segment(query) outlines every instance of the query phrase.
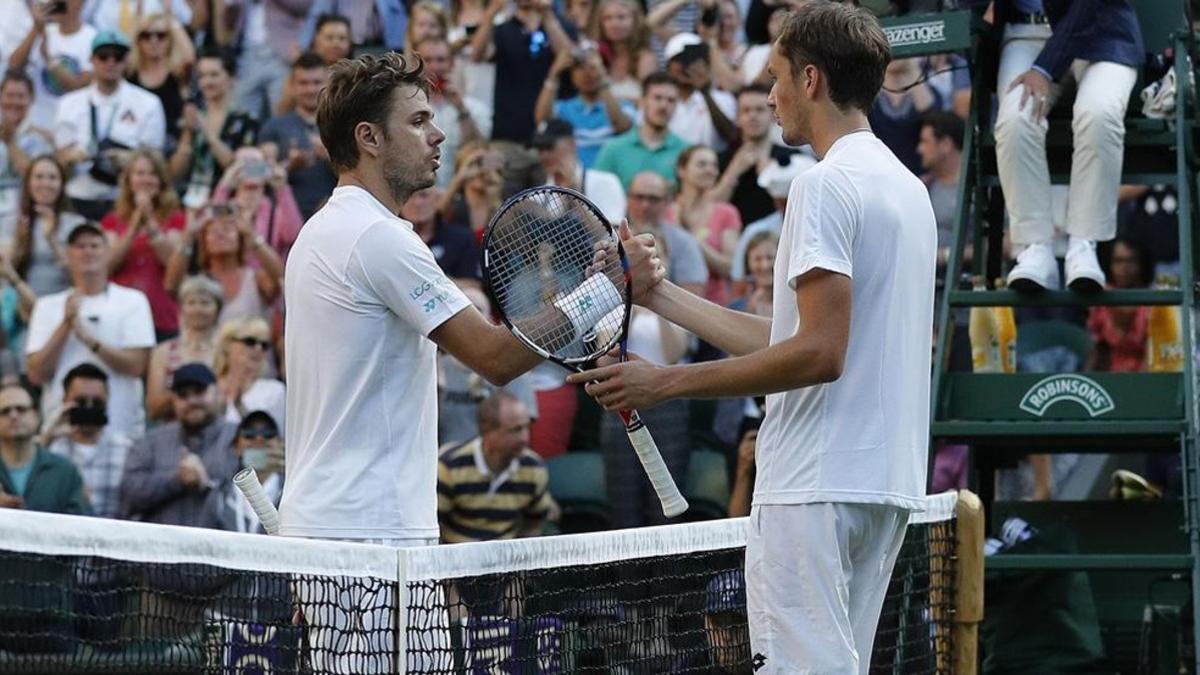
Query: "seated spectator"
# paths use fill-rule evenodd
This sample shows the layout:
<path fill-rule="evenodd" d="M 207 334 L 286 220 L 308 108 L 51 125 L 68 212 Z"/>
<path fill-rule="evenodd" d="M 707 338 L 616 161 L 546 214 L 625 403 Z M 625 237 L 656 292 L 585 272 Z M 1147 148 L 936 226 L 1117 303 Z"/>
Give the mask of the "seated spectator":
<path fill-rule="evenodd" d="M 221 420 L 217 413 L 217 391 L 212 371 L 202 364 L 185 364 L 176 371 L 172 384 L 176 421 L 155 427 L 133 445 L 128 456 L 119 492 L 123 515 L 127 518 L 156 523 L 195 526 L 202 525 L 206 495 L 213 487 L 232 478 L 239 464 L 230 448 L 236 433 L 237 426 Z"/>
<path fill-rule="evenodd" d="M 641 4 L 632 0 L 600 0 L 591 21 L 586 24 L 576 24 L 587 26 L 589 37 L 597 44 L 600 55 L 607 69 L 612 94 L 620 101 L 636 104 L 641 97 L 641 82 L 658 68 L 658 57 L 650 47 L 651 36 Z"/>
<path fill-rule="evenodd" d="M 921 175 L 921 162 L 917 150 L 923 115 L 932 110 L 940 110 L 941 104 L 935 91 L 922 78 L 919 59 L 914 58 L 892 60 L 887 66 L 882 90 L 877 96 L 868 116 L 873 132 L 914 175 Z"/>
<path fill-rule="evenodd" d="M 1144 306 L 1099 306 L 1090 308 L 1087 327 L 1094 341 L 1094 348 L 1090 356 L 1089 370 L 1120 372 L 1136 372 L 1145 369 L 1148 331 L 1151 308 Z M 1126 289 L 1145 288 L 1150 285 L 1153 265 L 1147 250 L 1127 239 L 1119 238 L 1112 243 L 1107 277 L 1109 289 Z"/>
<path fill-rule="evenodd" d="M 664 48 L 663 56 L 667 63 L 667 70 L 675 80 L 678 87 L 679 99 L 670 123 L 670 130 L 690 145 L 704 145 L 720 152 L 737 139 L 737 130 L 732 120 L 736 115 L 736 101 L 731 93 L 715 88 L 712 63 L 721 59 L 720 55 L 714 56 L 709 46 L 697 34 L 681 33 L 672 37 Z"/>
<path fill-rule="evenodd" d="M 732 256 L 737 245 L 742 222 L 737 210 L 727 202 L 719 202 L 712 198 L 712 188 L 717 183 L 718 169 L 716 152 L 706 146 L 691 146 L 679 156 L 676 167 L 678 188 L 674 202 L 666 217 L 679 223 L 699 242 L 709 273 L 705 297 L 716 304 L 727 305 L 729 301 L 729 276 Z"/>
<path fill-rule="evenodd" d="M 29 112 L 33 99 L 33 82 L 21 71 L 8 71 L 0 82 L 0 247 L 7 249 L 12 242 L 17 221 L 20 214 L 19 206 L 22 193 L 21 183 L 33 159 L 53 152 L 53 134 L 35 123 Z"/>
<path fill-rule="evenodd" d="M 424 61 L 433 85 L 430 97 L 430 103 L 434 110 L 436 122 L 446 136 L 440 147 L 442 159 L 437 172 L 439 187 L 447 187 L 455 174 L 457 165 L 454 160 L 462 146 L 487 139 L 491 135 L 492 112 L 489 106 L 473 96 L 463 94 L 453 81 L 455 58 L 449 44 L 444 37 L 429 37 L 415 43 L 415 50 Z"/>
<path fill-rule="evenodd" d="M 84 490 L 84 483 L 79 471 L 69 460 L 38 447 L 35 442 L 38 424 L 38 417 L 31 394 L 18 384 L 0 385 L 0 508 L 20 508 L 37 511 L 77 514 L 89 514 L 90 509 Z"/>
<path fill-rule="evenodd" d="M 751 660 L 749 631 L 746 613 L 746 593 L 744 575 L 741 569 L 724 571 L 714 576 L 707 584 L 704 595 L 703 620 L 705 642 L 701 650 L 690 650 L 672 666 L 671 673 L 702 673 L 706 675 L 735 675 L 748 671 Z"/>
<path fill-rule="evenodd" d="M 49 451 L 70 461 L 82 475 L 85 496 L 91 504 L 93 515 L 109 518 L 120 518 L 119 489 L 127 456 L 132 443 L 129 438 L 114 432 L 108 427 L 108 375 L 93 363 L 81 363 L 66 374 L 63 384 L 64 398 L 59 419 L 50 425 L 44 437 Z"/>
<path fill-rule="evenodd" d="M 798 174 L 816 165 L 816 159 L 808 154 L 795 153 L 790 156 L 785 163 L 781 164 L 772 159 L 758 177 L 758 185 L 767 191 L 777 209 L 774 213 L 744 227 L 733 255 L 730 275 L 736 295 L 745 291 L 745 279 L 747 272 L 745 265 L 747 248 L 751 239 L 760 233 L 769 231 L 778 236 L 782 230 L 783 216 L 792 182 Z"/>
<path fill-rule="evenodd" d="M 52 156 L 39 156 L 32 161 L 24 177 L 18 217 L 11 250 L 11 260 L 14 267 L 36 295 L 41 296 L 57 293 L 70 287 L 71 281 L 66 268 L 66 239 L 75 227 L 85 222 L 83 217 L 72 211 L 64 189 L 66 175 L 60 164 Z"/>
<path fill-rule="evenodd" d="M 479 438 L 441 451 L 438 466 L 438 512 L 442 543 L 496 540 L 538 535 L 546 522 L 557 518 L 557 507 L 548 491 L 549 476 L 544 463 L 529 447 L 530 414 L 519 399 L 508 393 L 496 392 L 479 405 Z"/>
<path fill-rule="evenodd" d="M 491 148 L 489 144 L 478 144 L 462 147 L 455 162 L 457 169 L 454 177 L 440 199 L 438 209 L 448 223 L 467 227 L 474 233 L 478 240 L 482 239 L 484 229 L 502 202 L 504 156 Z"/>
<path fill-rule="evenodd" d="M 26 346 L 28 378 L 33 384 L 44 387 L 42 398 L 43 419 L 56 421 L 63 396 L 62 384 L 67 372 L 82 362 L 95 363 L 109 375 L 109 418 L 112 431 L 131 438 L 139 438 L 144 431 L 143 379 L 150 349 L 155 343 L 153 324 L 149 303 L 142 292 L 110 282 L 108 276 L 110 253 L 106 237 L 96 225 L 85 223 L 75 227 L 68 236 L 67 257 L 72 283 L 70 290 L 40 297 L 33 309 Z"/>
<path fill-rule="evenodd" d="M 177 147 L 181 133 L 180 124 L 184 108 L 184 83 L 188 81 L 191 68 L 195 61 L 195 49 L 186 31 L 170 14 L 147 13 L 140 19 L 131 55 L 128 81 L 148 91 L 158 97 L 164 109 L 167 141 L 164 151 L 169 154 Z"/>
<path fill-rule="evenodd" d="M 286 390 L 283 382 L 267 377 L 271 344 L 270 328 L 265 320 L 255 317 L 244 317 L 230 320 L 221 325 L 214 356 L 214 371 L 216 375 L 221 413 L 225 420 L 236 424 L 250 411 L 265 410 L 281 424 L 285 424 Z"/>
<path fill-rule="evenodd" d="M 68 0 L 64 3 L 42 3 L 38 5 L 27 3 L 32 21 L 26 24 L 25 35 L 16 42 L 5 42 L 4 49 L 8 69 L 28 74 L 35 84 L 33 107 L 30 114 L 36 120 L 53 121 L 59 107 L 59 101 L 64 94 L 87 87 L 92 82 L 92 42 L 98 30 L 81 16 L 85 0 Z M 7 23 L 15 18 L 10 9 L 3 14 Z"/>
<path fill-rule="evenodd" d="M 539 127 L 552 118 L 562 119 L 573 126 L 579 161 L 585 169 L 590 168 L 604 143 L 617 135 L 629 130 L 636 112 L 632 103 L 618 100 L 612 93 L 599 52 L 592 48 L 582 48 L 573 53 L 560 53 L 555 59 L 535 106 L 535 117 Z M 561 75 L 569 71 L 571 81 L 577 93 L 574 97 L 559 100 L 558 92 Z"/>
<path fill-rule="evenodd" d="M 668 280 L 698 295 L 703 295 L 708 277 L 708 272 L 700 245 L 695 238 L 680 226 L 665 217 L 668 205 L 668 184 L 658 173 L 649 171 L 636 174 L 628 192 L 628 225 L 635 234 L 648 233 L 654 235 L 657 247 L 666 264 Z"/>
<path fill-rule="evenodd" d="M 592 201 L 612 224 L 617 225 L 625 215 L 627 207 L 624 191 L 617 176 L 605 171 L 587 168 L 578 160 L 576 134 L 570 122 L 552 118 L 545 123 L 533 141 L 533 146 L 537 149 L 540 162 L 546 173 L 547 184 L 565 187 L 581 192 Z"/>
<path fill-rule="evenodd" d="M 673 180 L 675 163 L 680 153 L 687 147 L 687 143 L 670 131 L 668 127 L 677 107 L 679 96 L 679 87 L 671 76 L 661 71 L 650 75 L 643 82 L 641 105 L 641 123 L 630 130 L 608 141 L 602 147 L 592 168 L 617 175 L 628 192 L 634 176 L 643 171 L 653 171 L 668 180 Z"/>
<path fill-rule="evenodd" d="M 284 478 L 284 445 L 280 434 L 281 426 L 267 411 L 255 410 L 246 415 L 238 425 L 232 449 L 235 458 L 241 467 L 253 469 L 270 503 L 278 506 L 282 493 Z M 266 534 L 256 513 L 231 478 L 219 483 L 207 494 L 200 526 L 227 531 L 261 534 Z"/>
<path fill-rule="evenodd" d="M 756 233 L 748 242 L 745 253 L 745 266 L 749 282 L 749 293 L 730 304 L 730 308 L 768 318 L 772 315 L 774 274 L 774 267 L 778 245 L 778 234 L 769 230 Z"/>
<path fill-rule="evenodd" d="M 287 171 L 287 180 L 299 208 L 302 219 L 307 220 L 324 202 L 336 185 L 336 178 L 329 163 L 328 156 L 316 127 L 316 112 L 318 95 L 328 79 L 328 70 L 316 55 L 305 52 L 293 63 L 289 84 L 295 105 L 290 112 L 271 119 L 263 126 L 260 136 L 263 150 L 269 160 L 283 165 Z"/>
<path fill-rule="evenodd" d="M 314 52 L 321 58 L 325 65 L 330 66 L 342 59 L 353 57 L 353 42 L 351 38 L 351 28 L 349 20 L 339 14 L 322 14 L 316 18 L 315 28 L 310 48 Z"/>
<path fill-rule="evenodd" d="M 400 217 L 412 223 L 414 229 L 430 249 L 443 272 L 461 286 L 481 287 L 480 253 L 474 235 L 470 229 L 460 224 L 446 223 L 438 211 L 439 193 L 437 187 L 430 187 L 413 193 L 401 208 Z"/>
<path fill-rule="evenodd" d="M 185 363 L 202 363 L 211 368 L 214 360 L 219 315 L 224 301 L 223 289 L 219 283 L 207 276 L 199 275 L 189 277 L 182 282 L 179 292 L 179 335 L 155 346 L 151 353 L 147 376 L 146 406 L 149 417 L 156 420 L 170 419 L 174 412 L 173 399 L 170 386 L 175 370 Z"/>
<path fill-rule="evenodd" d="M 178 305 L 163 285 L 167 261 L 178 246 L 185 226 L 185 216 L 179 205 L 178 198 L 169 182 L 163 161 L 157 153 L 149 151 L 135 151 L 121 176 L 115 210 L 104 217 L 101 223 L 110 241 L 110 275 L 114 282 L 141 291 L 149 300 L 157 337 L 160 341 L 178 332 Z"/>
<path fill-rule="evenodd" d="M 314 43 L 321 17 L 334 16 L 345 21 L 348 27 L 350 42 L 355 45 L 369 46 L 381 46 L 390 50 L 401 50 L 406 47 L 405 38 L 409 17 L 407 5 L 403 0 L 359 0 L 352 2 L 337 0 L 313 0 L 308 6 L 308 15 L 298 36 L 298 44 L 305 45 Z"/>
<path fill-rule="evenodd" d="M 236 159 L 223 176 L 212 196 L 215 203 L 231 202 L 236 205 L 240 214 L 252 219 L 253 231 L 267 242 L 280 260 L 284 259 L 299 234 L 304 222 L 294 195 L 287 181 L 287 173 L 284 167 L 269 162 L 263 150 L 254 146 L 245 146 L 235 153 Z"/>
<path fill-rule="evenodd" d="M 55 138 L 59 162 L 72 168 L 72 176 L 66 187 L 67 194 L 73 201 L 74 209 L 88 219 L 98 221 L 112 209 L 117 195 L 118 178 L 133 149 L 147 149 L 163 152 L 166 145 L 166 123 L 162 103 L 155 95 L 125 80 L 125 66 L 130 44 L 123 34 L 103 30 L 93 39 L 91 60 L 94 73 L 93 81 L 88 87 L 65 94 L 60 101 L 55 120 Z"/>
<path fill-rule="evenodd" d="M 254 212 L 244 212 L 234 203 L 211 205 L 192 217 L 192 222 L 199 225 L 190 224 L 181 244 L 174 252 L 169 263 L 164 283 L 169 291 L 176 292 L 186 273 L 202 273 L 218 281 L 222 286 L 225 296 L 220 318 L 221 323 L 231 318 L 248 317 L 266 318 L 270 307 L 279 294 L 283 275 L 283 265 L 275 251 L 255 229 Z M 260 265 L 256 269 L 247 259 L 252 253 Z M 194 248 L 196 253 L 196 269 L 190 268 Z"/>
<path fill-rule="evenodd" d="M 787 164 L 795 150 L 774 142 L 773 134 L 775 127 L 772 111 L 768 103 L 769 87 L 764 85 L 747 85 L 737 92 L 737 123 L 741 143 L 719 154 L 719 163 L 722 172 L 719 180 L 710 192 L 711 198 L 718 202 L 730 202 L 737 210 L 743 223 L 748 225 L 777 213 L 774 200 L 765 188 L 758 184 L 759 174 L 773 161 L 777 164 Z"/>
<path fill-rule="evenodd" d="M 198 88 L 203 104 L 203 110 L 190 100 L 184 107 L 184 122 L 178 147 L 170 159 L 169 167 L 172 178 L 188 184 L 183 203 L 189 208 L 194 208 L 208 200 L 220 176 L 233 161 L 235 151 L 242 146 L 255 144 L 258 138 L 259 122 L 255 115 L 234 108 L 233 85 L 236 71 L 234 59 L 218 49 L 201 52 L 196 67 Z"/>
<path fill-rule="evenodd" d="M 9 261 L 7 253 L 0 249 L 0 277 L 6 284 L 0 292 L 0 373 L 0 382 L 15 380 L 23 371 L 25 338 L 29 318 L 38 298 L 20 276 Z"/>
<path fill-rule="evenodd" d="M 1004 200 L 1017 263 L 1008 275 L 1008 287 L 1022 293 L 1059 287 L 1059 269 L 1052 246 L 1054 234 L 1050 177 L 1045 150 L 1046 117 L 1060 90 L 1053 85 L 1067 79 L 1075 81 L 1076 94 L 1072 109 L 1073 156 L 1066 221 L 1069 239 L 1065 265 L 1067 287 L 1078 292 L 1098 292 L 1106 285 L 1095 251 L 1096 242 L 1112 240 L 1116 234 L 1116 210 L 1121 172 L 1126 107 L 1146 52 L 1134 7 L 1124 1 L 1100 3 L 1091 11 L 1067 11 L 1067 6 L 1054 3 L 1047 9 L 1047 22 L 1025 24 L 1012 3 L 995 3 L 995 21 L 1004 28 L 997 84 L 999 101 L 994 132 L 998 175 L 1003 193 L 1020 197 Z"/>

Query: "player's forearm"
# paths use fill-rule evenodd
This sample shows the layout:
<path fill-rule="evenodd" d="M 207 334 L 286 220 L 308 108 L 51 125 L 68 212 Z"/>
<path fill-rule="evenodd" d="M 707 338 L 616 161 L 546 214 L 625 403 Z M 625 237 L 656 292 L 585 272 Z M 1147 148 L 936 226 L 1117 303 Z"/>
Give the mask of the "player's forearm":
<path fill-rule="evenodd" d="M 769 344 L 771 324 L 770 319 L 740 312 L 716 305 L 669 282 L 663 280 L 647 307 L 660 316 L 693 333 L 727 353 L 734 356 L 744 355 L 766 348 Z"/>
<path fill-rule="evenodd" d="M 802 332 L 785 341 L 747 355 L 711 362 L 663 368 L 659 380 L 659 387 L 664 399 L 689 398 L 718 398 L 768 395 L 834 381 L 841 375 L 844 356 L 833 341 L 826 341 L 818 334 L 807 334 Z"/>

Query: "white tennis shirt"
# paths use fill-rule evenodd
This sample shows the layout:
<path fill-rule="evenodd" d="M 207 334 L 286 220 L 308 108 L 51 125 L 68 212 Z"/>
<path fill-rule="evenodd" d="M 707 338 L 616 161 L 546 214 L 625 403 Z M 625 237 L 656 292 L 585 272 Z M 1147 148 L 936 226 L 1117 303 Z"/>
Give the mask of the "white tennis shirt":
<path fill-rule="evenodd" d="M 798 316 L 794 288 L 798 277 L 817 267 L 852 278 L 852 303 L 849 342 L 842 375 L 837 381 L 768 396 L 765 419 L 758 440 L 755 504 L 787 504 L 821 502 L 879 503 L 919 510 L 925 493 L 929 436 L 930 359 L 936 256 L 936 223 L 926 188 L 873 133 L 861 130 L 838 139 L 820 163 L 792 180 L 776 261 L 771 345 L 795 336 L 801 321 L 822 319 Z"/>
<path fill-rule="evenodd" d="M 306 223 L 290 252 L 285 274 L 287 397 L 286 481 L 280 510 L 282 535 L 350 539 L 437 539 L 437 406 L 436 347 L 427 335 L 471 303 L 443 272 L 411 224 L 391 213 L 367 191 L 357 187 L 336 187 L 327 204 Z"/>

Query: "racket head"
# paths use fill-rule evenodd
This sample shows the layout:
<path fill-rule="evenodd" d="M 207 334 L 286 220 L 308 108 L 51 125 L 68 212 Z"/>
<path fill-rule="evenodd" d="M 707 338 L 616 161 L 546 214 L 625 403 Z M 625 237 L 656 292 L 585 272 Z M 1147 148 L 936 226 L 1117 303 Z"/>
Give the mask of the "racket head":
<path fill-rule="evenodd" d="M 521 191 L 506 201 L 491 218 L 484 235 L 481 264 L 485 286 L 504 323 L 523 344 L 542 357 L 574 370 L 591 363 L 623 341 L 628 325 L 632 297 L 627 257 L 613 228 L 599 208 L 578 191 L 556 186 L 539 186 Z M 579 335 L 562 316 L 580 318 L 578 310 L 554 304 L 578 289 L 610 296 L 615 290 L 621 303 L 594 323 L 591 330 Z M 602 265 L 592 264 L 597 249 L 607 251 Z"/>

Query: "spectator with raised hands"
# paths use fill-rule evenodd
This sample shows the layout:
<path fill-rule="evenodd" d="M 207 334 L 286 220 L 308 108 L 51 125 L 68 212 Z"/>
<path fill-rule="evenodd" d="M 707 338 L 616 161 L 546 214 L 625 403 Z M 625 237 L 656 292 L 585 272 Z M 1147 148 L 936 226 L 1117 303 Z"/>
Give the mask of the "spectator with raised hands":
<path fill-rule="evenodd" d="M 298 45 L 312 45 L 322 17 L 336 16 L 344 20 L 348 29 L 350 44 L 368 47 L 382 47 L 389 50 L 399 51 L 406 48 L 405 38 L 410 21 L 409 4 L 402 0 L 355 0 L 348 2 L 344 0 L 276 0 L 281 4 L 306 9 L 306 17 L 298 36 Z"/>
<path fill-rule="evenodd" d="M 219 316 L 224 302 L 224 291 L 219 283 L 206 275 L 195 275 L 183 280 L 179 292 L 179 335 L 157 345 L 151 353 L 147 374 L 146 405 L 149 418 L 159 420 L 170 419 L 174 412 L 170 385 L 175 371 L 185 363 L 202 363 L 211 368 L 214 361 Z"/>
<path fill-rule="evenodd" d="M 573 126 L 580 162 L 584 168 L 591 166 L 604 142 L 630 129 L 635 110 L 632 104 L 620 101 L 614 96 L 599 52 L 589 44 L 571 53 L 561 53 L 557 55 L 536 103 L 535 118 L 540 128 L 550 118 L 562 119 Z M 561 74 L 568 72 L 578 95 L 567 99 L 557 98 Z"/>
<path fill-rule="evenodd" d="M 248 214 L 252 221 L 254 233 L 264 238 L 281 259 L 285 258 L 304 222 L 294 195 L 286 180 L 287 174 L 283 167 L 269 162 L 264 151 L 256 146 L 245 146 L 237 151 L 235 161 L 223 176 L 213 195 L 216 203 L 229 202 L 236 204 L 241 214 Z"/>
<path fill-rule="evenodd" d="M 708 63 L 717 87 L 728 92 L 736 91 L 742 82 L 736 73 L 746 49 L 742 40 L 740 14 L 735 0 L 700 0 L 694 4 L 698 12 L 694 25 L 685 31 L 678 30 L 676 18 L 684 8 L 691 7 L 694 0 L 668 0 L 655 6 L 648 16 L 647 23 L 658 38 L 668 44 L 675 35 L 692 33 L 700 38 L 709 48 L 710 57 Z M 671 59 L 664 46 L 664 58 Z"/>
<path fill-rule="evenodd" d="M 6 247 L 11 243 L 19 212 L 22 180 L 33 158 L 53 152 L 53 136 L 51 132 L 42 128 L 29 114 L 33 100 L 34 86 L 29 77 L 20 71 L 8 71 L 0 82 L 0 247 Z"/>
<path fill-rule="evenodd" d="M 187 182 L 184 204 L 193 207 L 207 201 L 222 172 L 233 162 L 235 151 L 242 146 L 256 144 L 260 125 L 255 116 L 236 108 L 233 96 L 233 84 L 237 66 L 232 58 L 220 50 L 203 51 L 197 62 L 197 80 L 203 111 L 197 102 L 190 101 L 184 105 L 184 122 L 178 147 L 169 162 L 170 173 L 177 180 Z"/>
<path fill-rule="evenodd" d="M 326 150 L 317 131 L 316 114 L 318 95 L 328 81 L 328 70 L 321 57 L 310 51 L 298 56 L 292 67 L 289 89 L 295 105 L 290 111 L 268 120 L 262 128 L 259 139 L 264 152 L 270 161 L 283 164 L 287 171 L 287 180 L 304 220 L 310 217 L 331 193 L 336 183 Z"/>
<path fill-rule="evenodd" d="M 33 293 L 39 296 L 57 293 L 70 287 L 71 281 L 66 268 L 67 237 L 76 226 L 85 222 L 83 217 L 72 211 L 65 193 L 66 175 L 60 164 L 51 156 L 39 156 L 31 162 L 24 176 L 18 217 L 11 250 L 11 263 L 18 273 L 28 284 Z"/>
<path fill-rule="evenodd" d="M 704 296 L 713 303 L 725 306 L 729 301 L 729 278 L 733 252 L 736 248 L 742 225 L 741 217 L 730 203 L 713 199 L 712 192 L 719 173 L 716 153 L 709 147 L 698 145 L 689 148 L 679 155 L 676 167 L 678 187 L 671 214 L 699 242 L 709 274 Z"/>
<path fill-rule="evenodd" d="M 65 94 L 88 86 L 92 79 L 92 42 L 98 31 L 81 17 L 85 0 L 66 0 L 65 4 L 53 3 L 31 3 L 30 12 L 32 23 L 23 39 L 7 55 L 9 69 L 28 73 L 35 84 L 34 102 L 31 114 L 37 120 L 53 120 L 57 112 L 59 99 Z"/>
<path fill-rule="evenodd" d="M 138 31 L 137 21 L 141 17 L 153 14 L 169 14 L 178 18 L 182 28 L 186 26 L 196 30 L 203 30 L 204 24 L 192 25 L 193 15 L 191 4 L 186 0 L 138 0 L 136 9 L 126 0 L 90 0 L 85 5 L 84 19 L 99 30 L 108 30 L 121 32 L 131 37 Z"/>
<path fill-rule="evenodd" d="M 740 140 L 736 148 L 729 148 L 718 156 L 719 164 L 722 169 L 721 177 L 710 192 L 711 198 L 719 202 L 728 201 L 737 209 L 744 224 L 748 225 L 777 213 L 774 200 L 765 188 L 759 184 L 759 175 L 773 163 L 786 166 L 795 150 L 776 143 L 773 137 L 774 126 L 773 114 L 768 102 L 769 88 L 764 85 L 748 85 L 737 92 L 737 122 Z"/>
<path fill-rule="evenodd" d="M 282 382 L 266 376 L 271 369 L 269 361 L 271 342 L 270 328 L 266 321 L 257 317 L 242 317 L 228 320 L 220 328 L 214 358 L 214 372 L 216 376 L 221 415 L 226 421 L 237 423 L 248 413 L 255 410 L 266 410 L 281 424 L 285 426 L 286 389 Z"/>
<path fill-rule="evenodd" d="M 549 119 L 532 141 L 538 154 L 541 164 L 546 173 L 547 183 L 573 189 L 587 196 L 614 226 L 620 223 L 626 212 L 627 202 L 619 178 L 609 172 L 585 168 L 579 158 L 574 127 L 568 122 L 557 119 Z"/>
<path fill-rule="evenodd" d="M 178 244 L 185 225 L 185 216 L 174 190 L 170 185 L 162 158 L 156 152 L 137 150 L 121 175 L 115 209 L 100 221 L 110 241 L 110 271 L 113 282 L 144 292 L 150 304 L 156 333 L 159 340 L 172 336 L 178 329 L 178 307 L 173 297 L 163 287 L 166 265 Z"/>
<path fill-rule="evenodd" d="M 718 89 L 714 84 L 712 64 L 715 60 L 711 48 L 698 34 L 680 32 L 667 41 L 663 54 L 667 62 L 667 71 L 675 80 L 679 90 L 679 102 L 670 123 L 671 131 L 692 145 L 705 145 L 719 151 L 737 140 L 737 129 L 732 120 L 736 115 L 736 102 L 732 94 Z"/>
<path fill-rule="evenodd" d="M 941 103 L 936 92 L 923 80 L 919 60 L 915 58 L 893 60 L 888 64 L 884 79 L 883 89 L 878 95 L 868 116 L 872 130 L 888 147 L 905 166 L 916 175 L 922 175 L 921 159 L 917 149 L 919 141 L 923 115 L 928 111 L 940 108 Z"/>
<path fill-rule="evenodd" d="M 446 136 L 441 145 L 442 160 L 437 173 L 438 187 L 448 186 L 455 174 L 457 165 L 454 160 L 459 148 L 466 144 L 488 139 L 491 132 L 492 116 L 491 109 L 484 103 L 473 96 L 464 94 L 454 82 L 455 57 L 449 44 L 444 37 L 433 36 L 425 38 L 414 44 L 414 49 L 424 62 L 433 86 L 430 93 L 430 101 L 438 125 Z"/>
<path fill-rule="evenodd" d="M 504 156 L 485 143 L 462 147 L 456 159 L 457 172 L 440 199 L 439 210 L 447 222 L 466 226 L 481 240 L 484 229 L 497 209 L 501 206 L 503 181 L 501 170 L 504 165 Z"/>
<path fill-rule="evenodd" d="M 188 81 L 191 69 L 195 61 L 195 49 L 188 35 L 170 13 L 145 14 L 139 21 L 130 58 L 128 80 L 157 96 L 162 104 L 165 114 L 168 151 L 173 151 L 177 145 L 181 134 L 180 122 L 184 111 L 184 83 Z"/>
<path fill-rule="evenodd" d="M 597 44 L 599 53 L 607 69 L 613 95 L 620 100 L 636 103 L 641 95 L 641 81 L 658 68 L 658 57 L 650 47 L 651 34 L 641 5 L 633 0 L 599 0 L 599 4 L 587 26 L 589 37 Z"/>
<path fill-rule="evenodd" d="M 223 289 L 225 300 L 220 317 L 222 323 L 232 318 L 249 317 L 266 318 L 271 305 L 279 295 L 283 276 L 283 264 L 274 250 L 255 229 L 255 213 L 241 210 L 236 203 L 219 203 L 210 205 L 190 215 L 191 221 L 181 244 L 174 252 L 168 265 L 165 284 L 169 291 L 177 292 L 184 277 L 190 273 L 203 273 L 218 281 Z M 258 260 L 258 268 L 249 264 L 250 255 Z M 193 253 L 196 261 L 196 269 L 190 269 Z"/>

